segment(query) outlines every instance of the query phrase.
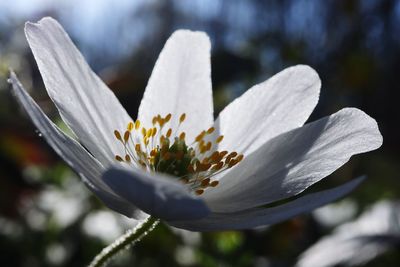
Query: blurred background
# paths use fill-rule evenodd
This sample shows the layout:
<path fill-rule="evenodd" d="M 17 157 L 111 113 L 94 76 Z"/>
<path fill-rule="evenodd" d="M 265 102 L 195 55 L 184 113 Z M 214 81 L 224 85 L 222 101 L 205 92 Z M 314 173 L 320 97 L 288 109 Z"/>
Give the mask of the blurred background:
<path fill-rule="evenodd" d="M 36 21 L 45 16 L 52 16 L 60 21 L 94 70 L 103 78 L 134 118 L 143 92 L 156 59 L 166 40 L 174 30 L 184 28 L 206 31 L 212 40 L 212 75 L 216 115 L 226 105 L 253 85 L 263 81 L 282 69 L 295 64 L 309 64 L 318 71 L 322 81 L 321 99 L 310 120 L 315 120 L 349 106 L 360 108 L 377 120 L 384 139 L 384 146 L 377 151 L 352 158 L 350 162 L 319 184 L 316 188 L 325 188 L 342 183 L 363 174 L 369 177 L 357 190 L 343 200 L 280 224 L 255 230 L 222 232 L 202 234 L 178 230 L 162 224 L 135 247 L 118 258 L 110 266 L 308 266 L 400 266 L 400 208 L 398 202 L 400 195 L 400 124 L 399 109 L 400 89 L 398 80 L 400 73 L 400 1 L 380 0 L 279 0 L 263 1 L 193 0 L 189 1 L 169 0 L 114 1 L 98 0 L 79 1 L 15 0 L 0 2 L 0 266 L 84 266 L 105 246 L 133 225 L 132 221 L 107 209 L 86 189 L 77 176 L 47 145 L 11 95 L 7 84 L 8 68 L 13 68 L 31 94 L 50 117 L 62 127 L 58 114 L 45 92 L 41 78 L 24 36 L 23 29 L 25 20 Z"/>

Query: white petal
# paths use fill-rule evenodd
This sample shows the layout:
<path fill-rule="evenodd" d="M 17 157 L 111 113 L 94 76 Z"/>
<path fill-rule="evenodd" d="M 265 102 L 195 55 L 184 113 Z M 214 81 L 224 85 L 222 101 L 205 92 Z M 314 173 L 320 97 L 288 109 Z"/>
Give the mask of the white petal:
<path fill-rule="evenodd" d="M 10 81 L 12 84 L 14 94 L 27 112 L 35 125 L 48 143 L 64 161 L 65 161 L 79 174 L 84 182 L 92 192 L 98 196 L 105 204 L 112 209 L 129 217 L 136 216 L 136 208 L 128 202 L 116 196 L 108 186 L 101 181 L 101 174 L 104 169 L 102 165 L 95 159 L 78 143 L 66 135 L 54 125 L 22 87 L 14 73 L 11 73 Z"/>
<path fill-rule="evenodd" d="M 297 267 L 314 266 L 324 267 L 341 265 L 345 266 L 362 265 L 379 255 L 383 253 L 400 242 L 400 230 L 399 226 L 400 214 L 400 202 L 381 201 L 375 204 L 354 221 L 343 224 L 336 228 L 333 233 L 323 238 L 304 252 L 300 257 Z M 331 251 L 335 251 L 334 255 Z"/>
<path fill-rule="evenodd" d="M 199 32 L 194 32 L 186 30 L 179 30 L 172 34 L 159 56 L 141 102 L 138 117 L 145 127 L 150 127 L 153 116 L 159 114 L 165 117 L 169 112 L 176 117 L 171 120 L 173 130 L 177 128 L 179 116 L 183 113 L 187 114 L 186 121 L 181 125 L 179 129 L 186 132 L 187 140 L 191 141 L 201 131 L 210 127 L 213 122 L 213 109 L 211 79 L 210 54 L 210 41 L 206 34 Z"/>
<path fill-rule="evenodd" d="M 274 224 L 286 220 L 290 218 L 309 211 L 333 201 L 352 191 L 364 178 L 358 178 L 335 188 L 303 196 L 285 204 L 270 208 L 260 208 L 231 213 L 212 213 L 207 217 L 199 220 L 172 222 L 170 224 L 176 227 L 194 231 L 222 231 L 229 230 L 248 229 L 260 226 Z"/>
<path fill-rule="evenodd" d="M 114 155 L 124 150 L 116 140 L 112 132 L 116 129 L 125 130 L 130 118 L 115 96 L 111 91 L 90 68 L 82 56 L 58 22 L 51 18 L 45 18 L 36 23 L 26 23 L 25 32 L 30 46 L 34 55 L 49 95 L 57 107 L 63 119 L 87 149 L 101 162 L 106 165 L 113 162 Z"/>
<path fill-rule="evenodd" d="M 209 214 L 209 210 L 202 200 L 188 192 L 186 187 L 176 181 L 176 182 L 165 176 L 148 173 L 134 170 L 126 170 L 113 168 L 106 171 L 103 176 L 104 182 L 110 186 L 114 191 L 117 194 L 149 214 L 161 219 L 168 220 L 190 220 L 202 218 Z"/>
<path fill-rule="evenodd" d="M 299 65 L 293 67 L 287 68 L 266 81 L 251 88 L 238 98 L 227 106 L 220 114 L 215 124 L 220 134 L 224 135 L 224 139 L 219 146 L 219 150 L 236 151 L 247 155 L 262 145 L 268 140 L 280 134 L 298 127 L 302 126 L 308 118 L 318 101 L 321 83 L 318 75 L 310 66 Z"/>
<path fill-rule="evenodd" d="M 348 161 L 352 155 L 361 153 L 376 149 L 382 145 L 382 138 L 375 120 L 360 110 L 353 108 L 346 108 L 332 115 L 278 136 L 269 141 L 248 157 L 220 180 L 220 185 L 214 189 L 205 191 L 204 197 L 211 210 L 223 212 L 241 210 L 258 206 L 289 197 L 299 193 L 330 174 Z"/>

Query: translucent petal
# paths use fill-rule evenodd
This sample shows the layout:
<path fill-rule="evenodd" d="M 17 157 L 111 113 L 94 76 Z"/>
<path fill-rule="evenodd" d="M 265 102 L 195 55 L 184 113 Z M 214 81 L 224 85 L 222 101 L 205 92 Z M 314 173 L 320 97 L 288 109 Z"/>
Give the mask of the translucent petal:
<path fill-rule="evenodd" d="M 14 94 L 28 114 L 35 125 L 48 143 L 64 161 L 66 161 L 80 176 L 89 189 L 96 195 L 110 208 L 129 217 L 141 216 L 133 205 L 114 194 L 112 190 L 100 179 L 101 174 L 104 170 L 103 166 L 95 159 L 78 143 L 66 135 L 53 123 L 49 119 L 27 93 L 23 88 L 14 73 L 11 73 L 10 81 L 12 84 Z"/>
<path fill-rule="evenodd" d="M 59 23 L 51 18 L 45 18 L 36 23 L 26 23 L 25 30 L 26 36 L 39 68 L 48 93 L 60 112 L 62 118 L 75 134 L 83 145 L 104 165 L 108 165 L 113 162 L 114 155 L 122 152 L 123 148 L 115 139 L 113 133 L 115 129 L 125 129 L 127 124 L 131 119 L 113 93 L 90 68 Z"/>
<path fill-rule="evenodd" d="M 199 32 L 194 32 L 186 30 L 179 30 L 172 34 L 166 43 L 156 63 L 144 94 L 139 110 L 138 118 L 144 124 L 146 128 L 150 127 L 153 116 L 159 114 L 165 117 L 169 112 L 174 116 L 171 120 L 172 129 L 176 129 L 179 122 L 179 116 L 183 113 L 187 114 L 185 122 L 181 125 L 179 129 L 186 132 L 186 138 L 190 143 L 200 131 L 207 129 L 213 124 L 213 111 L 210 58 L 210 41 L 206 34 Z"/>
<path fill-rule="evenodd" d="M 310 66 L 299 65 L 285 69 L 266 81 L 252 87 L 241 96 L 227 106 L 220 114 L 214 125 L 220 134 L 224 135 L 224 139 L 219 146 L 220 150 L 236 151 L 248 155 L 262 145 L 268 140 L 282 133 L 293 129 L 302 126 L 308 118 L 316 105 L 318 101 L 321 83 L 318 75 Z"/>
<path fill-rule="evenodd" d="M 360 110 L 353 108 L 346 108 L 334 114 L 273 138 L 253 153 L 247 157 L 221 179 L 219 186 L 214 189 L 207 190 L 204 194 L 207 204 L 213 211 L 227 212 L 243 210 L 272 202 L 292 196 L 301 192 L 313 184 L 319 181 L 333 172 L 348 161 L 352 155 L 362 153 L 376 149 L 382 145 L 382 138 L 375 120 Z"/>

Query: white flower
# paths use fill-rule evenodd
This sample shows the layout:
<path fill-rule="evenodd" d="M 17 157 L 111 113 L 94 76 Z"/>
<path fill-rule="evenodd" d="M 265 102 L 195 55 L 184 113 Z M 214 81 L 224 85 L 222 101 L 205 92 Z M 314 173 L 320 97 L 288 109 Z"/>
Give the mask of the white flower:
<path fill-rule="evenodd" d="M 302 254 L 296 266 L 299 267 L 316 266 L 325 267 L 341 265 L 348 266 L 362 265 L 400 244 L 400 203 L 395 201 L 381 201 L 376 203 L 355 220 L 344 224 L 336 228 L 333 233 L 321 239 Z"/>
<path fill-rule="evenodd" d="M 214 123 L 210 71 L 210 41 L 204 33 L 181 30 L 174 33 L 167 42 L 157 61 L 140 106 L 137 121 L 132 120 L 111 91 L 92 71 L 60 25 L 52 18 L 44 18 L 38 23 L 26 23 L 25 31 L 49 95 L 59 111 L 63 120 L 75 134 L 78 140 L 70 138 L 53 124 L 24 90 L 13 73 L 10 78 L 14 92 L 43 136 L 53 148 L 82 178 L 89 188 L 110 208 L 129 217 L 139 218 L 147 213 L 162 219 L 176 227 L 200 231 L 249 228 L 278 222 L 328 203 L 346 194 L 360 182 L 360 178 L 333 189 L 303 196 L 281 205 L 268 208 L 264 205 L 294 196 L 330 174 L 349 160 L 352 155 L 376 149 L 381 145 L 382 139 L 375 121 L 357 108 L 346 108 L 334 114 L 303 126 L 317 103 L 321 80 L 312 68 L 300 65 L 286 69 L 264 82 L 253 87 L 225 108 Z"/>

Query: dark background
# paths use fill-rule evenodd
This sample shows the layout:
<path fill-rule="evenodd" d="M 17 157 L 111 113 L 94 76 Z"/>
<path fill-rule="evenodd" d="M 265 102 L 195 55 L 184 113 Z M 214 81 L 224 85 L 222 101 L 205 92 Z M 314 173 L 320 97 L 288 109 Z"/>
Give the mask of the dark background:
<path fill-rule="evenodd" d="M 162 224 L 131 251 L 122 255 L 112 266 L 292 266 L 302 251 L 331 231 L 334 226 L 355 217 L 368 207 L 381 200 L 397 200 L 400 195 L 399 165 L 400 133 L 399 121 L 400 29 L 400 1 L 378 0 L 331 0 L 229 1 L 225 0 L 187 1 L 75 1 L 15 0 L 0 2 L 0 266 L 84 266 L 107 244 L 133 223 L 108 209 L 87 191 L 76 175 L 57 157 L 40 136 L 12 97 L 7 82 L 9 66 L 14 69 L 30 92 L 49 116 L 62 126 L 56 111 L 45 92 L 41 78 L 23 34 L 23 25 L 26 20 L 36 21 L 45 16 L 52 16 L 59 20 L 93 68 L 113 90 L 131 115 L 135 117 L 142 94 L 158 54 L 166 40 L 174 30 L 184 28 L 206 31 L 212 40 L 212 75 L 216 115 L 227 104 L 254 84 L 261 82 L 286 67 L 297 64 L 307 64 L 316 69 L 322 80 L 320 101 L 310 120 L 328 115 L 348 106 L 360 108 L 377 120 L 384 139 L 384 145 L 377 151 L 354 157 L 351 161 L 320 184 L 321 188 L 339 184 L 365 173 L 369 179 L 340 204 L 344 207 L 329 213 L 328 224 L 321 222 L 317 213 L 300 216 L 284 223 L 260 230 L 200 234 L 180 231 Z M 400 259 L 398 248 L 393 248 L 370 262 L 364 266 L 398 266 Z M 349 210 L 345 216 L 337 211 Z"/>

